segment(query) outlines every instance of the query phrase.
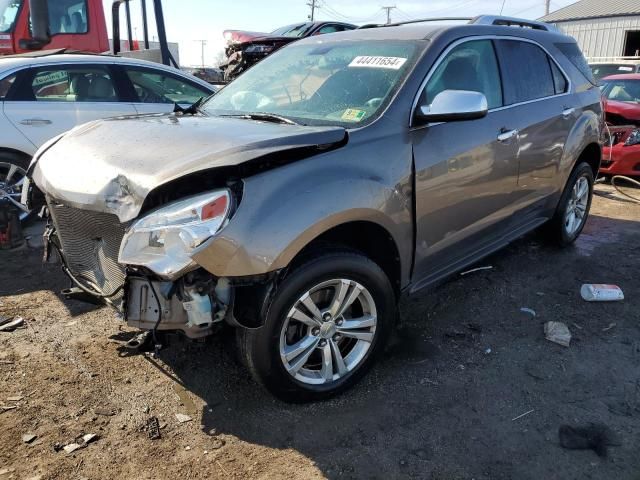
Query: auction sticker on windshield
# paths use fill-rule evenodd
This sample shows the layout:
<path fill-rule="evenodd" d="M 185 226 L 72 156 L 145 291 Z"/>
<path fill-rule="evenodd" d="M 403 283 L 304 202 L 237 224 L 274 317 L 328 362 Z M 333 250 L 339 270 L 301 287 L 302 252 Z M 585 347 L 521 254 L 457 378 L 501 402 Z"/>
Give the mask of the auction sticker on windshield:
<path fill-rule="evenodd" d="M 377 56 L 356 56 L 349 65 L 349 67 L 359 67 L 380 68 L 398 70 L 402 67 L 408 58 Z"/>

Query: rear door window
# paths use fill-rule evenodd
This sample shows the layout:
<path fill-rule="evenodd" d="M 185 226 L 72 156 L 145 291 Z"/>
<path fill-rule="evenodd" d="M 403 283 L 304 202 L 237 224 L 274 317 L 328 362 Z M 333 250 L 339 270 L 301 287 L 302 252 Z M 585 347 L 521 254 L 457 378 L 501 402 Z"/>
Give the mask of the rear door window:
<path fill-rule="evenodd" d="M 476 40 L 463 43 L 453 48 L 440 63 L 429 80 L 420 100 L 421 105 L 431 104 L 436 95 L 446 90 L 462 90 L 479 92 L 485 95 L 490 109 L 501 107 L 503 103 L 500 75 L 493 45 L 490 40 Z"/>
<path fill-rule="evenodd" d="M 538 99 L 555 95 L 556 87 L 548 55 L 539 47 L 532 43 L 514 40 L 498 40 L 496 44 L 504 83 L 504 93 L 505 105 L 509 105 Z"/>
<path fill-rule="evenodd" d="M 119 102 L 111 75 L 106 67 L 98 66 L 71 66 L 69 67 L 45 67 L 37 69 L 32 79 L 30 87 L 31 100 L 42 101 L 67 102 Z"/>

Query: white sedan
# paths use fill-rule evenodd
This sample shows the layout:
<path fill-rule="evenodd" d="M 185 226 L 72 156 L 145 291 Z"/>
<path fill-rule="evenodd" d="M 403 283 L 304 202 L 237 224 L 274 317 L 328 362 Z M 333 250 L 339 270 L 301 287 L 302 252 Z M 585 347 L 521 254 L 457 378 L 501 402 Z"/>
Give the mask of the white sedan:
<path fill-rule="evenodd" d="M 166 66 L 146 61 L 103 55 L 69 54 L 47 54 L 43 51 L 40 56 L 29 55 L 0 58 L 0 197 L 6 197 L 19 202 L 22 182 L 31 158 L 38 148 L 48 140 L 82 123 L 106 117 L 153 113 L 167 113 L 172 111 L 175 103 L 189 105 L 216 92 L 218 88 L 193 76 Z"/>

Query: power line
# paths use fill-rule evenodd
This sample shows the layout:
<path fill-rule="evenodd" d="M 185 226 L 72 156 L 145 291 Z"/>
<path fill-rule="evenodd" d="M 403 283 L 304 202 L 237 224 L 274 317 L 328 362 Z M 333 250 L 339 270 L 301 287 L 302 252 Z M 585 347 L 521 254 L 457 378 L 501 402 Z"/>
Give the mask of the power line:
<path fill-rule="evenodd" d="M 366 18 L 356 19 L 350 16 L 344 14 L 338 11 L 323 0 L 318 0 L 319 6 L 316 8 L 321 8 L 324 12 L 334 19 L 337 17 L 337 20 L 353 22 L 367 22 L 371 21 L 377 17 L 382 14 L 382 9 L 377 10 L 374 14 Z"/>

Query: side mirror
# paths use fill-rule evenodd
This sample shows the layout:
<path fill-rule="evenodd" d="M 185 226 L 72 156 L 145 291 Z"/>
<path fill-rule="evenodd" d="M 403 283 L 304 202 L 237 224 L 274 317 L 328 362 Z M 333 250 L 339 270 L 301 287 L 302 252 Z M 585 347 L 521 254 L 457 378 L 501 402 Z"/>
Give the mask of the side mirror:
<path fill-rule="evenodd" d="M 420 123 L 446 122 L 477 119 L 486 116 L 488 109 L 488 103 L 485 95 L 479 92 L 460 90 L 445 90 L 437 94 L 430 105 L 418 105 L 415 114 L 415 119 Z"/>
<path fill-rule="evenodd" d="M 32 38 L 30 39 L 21 39 L 19 43 L 21 48 L 32 50 L 38 50 L 49 44 L 51 40 L 49 24 L 49 15 L 48 0 L 29 0 Z"/>

